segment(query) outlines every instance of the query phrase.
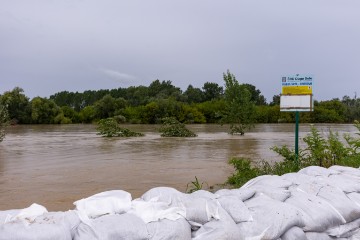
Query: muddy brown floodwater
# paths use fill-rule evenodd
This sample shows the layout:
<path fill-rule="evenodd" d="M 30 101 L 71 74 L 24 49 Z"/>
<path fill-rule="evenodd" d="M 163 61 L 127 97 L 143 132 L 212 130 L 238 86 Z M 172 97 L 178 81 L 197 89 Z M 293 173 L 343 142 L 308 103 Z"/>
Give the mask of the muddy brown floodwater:
<path fill-rule="evenodd" d="M 96 135 L 95 125 L 30 125 L 12 126 L 8 128 L 6 138 L 0 144 L 0 210 L 24 208 L 33 203 L 44 205 L 47 209 L 53 211 L 74 209 L 73 202 L 77 200 L 103 191 L 121 189 L 130 192 L 135 199 L 151 188 L 159 186 L 173 187 L 184 192 L 188 183 L 197 177 L 200 181 L 211 185 L 223 183 L 232 172 L 232 168 L 227 163 L 229 157 L 240 156 L 275 161 L 280 158 L 268 148 L 275 145 L 292 145 L 294 141 L 294 124 L 287 124 L 257 125 L 252 131 L 243 136 L 232 136 L 227 133 L 227 126 L 205 124 L 187 126 L 199 135 L 195 138 L 162 138 L 158 132 L 158 125 L 125 125 L 130 129 L 145 133 L 146 137 L 132 138 L 104 138 Z M 351 125 L 319 125 L 321 130 L 326 131 L 330 128 L 335 131 L 344 132 L 353 132 L 357 130 Z M 304 136 L 309 130 L 309 125 L 300 125 L 300 137 Z"/>

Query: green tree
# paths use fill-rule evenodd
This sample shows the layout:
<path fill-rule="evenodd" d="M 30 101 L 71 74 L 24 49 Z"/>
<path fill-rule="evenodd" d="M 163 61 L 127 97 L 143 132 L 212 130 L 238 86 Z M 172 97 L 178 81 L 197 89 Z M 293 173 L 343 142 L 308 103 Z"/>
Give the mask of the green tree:
<path fill-rule="evenodd" d="M 209 101 L 222 98 L 222 97 L 224 93 L 223 87 L 219 86 L 217 83 L 207 82 L 205 82 L 202 88 L 204 93 L 204 101 Z"/>
<path fill-rule="evenodd" d="M 96 116 L 96 112 L 94 107 L 92 106 L 86 106 L 80 111 L 79 116 L 81 122 L 84 123 L 91 123 L 95 120 Z"/>
<path fill-rule="evenodd" d="M 199 103 L 203 101 L 204 97 L 204 93 L 199 88 L 195 88 L 191 85 L 190 84 L 186 90 L 183 95 L 186 97 L 186 101 L 189 103 Z"/>
<path fill-rule="evenodd" d="M 237 134 L 244 135 L 246 130 L 250 129 L 253 125 L 254 121 L 255 105 L 251 100 L 251 95 L 249 91 L 244 84 L 239 84 L 234 75 L 228 70 L 226 74 L 223 74 L 223 78 L 225 82 L 225 96 L 226 106 L 223 116 L 222 123 L 230 123 L 230 134 Z"/>
<path fill-rule="evenodd" d="M 0 104 L 0 142 L 3 141 L 3 140 L 5 136 L 5 127 L 7 126 L 8 120 L 8 115 L 6 107 L 4 105 Z"/>
<path fill-rule="evenodd" d="M 45 98 L 37 97 L 36 97 L 31 100 L 31 107 L 32 111 L 31 115 L 32 119 L 32 122 L 38 124 L 48 124 L 59 123 L 61 122 L 61 118 L 56 118 L 59 114 L 63 114 L 60 108 L 56 105 L 54 101 Z"/>
<path fill-rule="evenodd" d="M 15 87 L 12 91 L 6 91 L 0 98 L 0 104 L 7 107 L 7 111 L 9 116 L 10 121 L 13 123 L 30 123 L 31 119 L 31 106 L 29 100 L 30 99 L 23 94 L 23 89 L 19 87 Z"/>
<path fill-rule="evenodd" d="M 254 85 L 248 84 L 243 84 L 250 93 L 251 95 L 251 99 L 249 99 L 257 105 L 266 105 L 266 98 L 262 95 L 260 90 L 255 87 Z"/>

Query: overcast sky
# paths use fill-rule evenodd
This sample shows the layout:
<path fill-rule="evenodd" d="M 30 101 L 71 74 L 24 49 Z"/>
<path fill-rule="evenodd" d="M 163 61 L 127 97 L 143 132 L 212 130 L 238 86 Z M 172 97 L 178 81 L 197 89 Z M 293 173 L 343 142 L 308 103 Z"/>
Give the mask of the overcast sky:
<path fill-rule="evenodd" d="M 215 82 L 223 86 L 222 74 L 228 69 L 234 74 L 239 82 L 253 84 L 264 94 L 268 101 L 272 100 L 272 96 L 280 93 L 282 76 L 299 74 L 312 74 L 314 78 L 314 99 L 325 100 L 346 95 L 354 97 L 356 91 L 360 96 L 360 0 L 194 0 L 0 0 L 0 94 L 17 86 L 23 88 L 26 95 L 32 98 L 36 96 L 47 97 L 59 91 L 77 91 L 105 89 L 143 85 L 148 86 L 154 79 L 171 80 L 173 84 L 185 91 L 189 84 L 201 88 L 205 82 Z"/>

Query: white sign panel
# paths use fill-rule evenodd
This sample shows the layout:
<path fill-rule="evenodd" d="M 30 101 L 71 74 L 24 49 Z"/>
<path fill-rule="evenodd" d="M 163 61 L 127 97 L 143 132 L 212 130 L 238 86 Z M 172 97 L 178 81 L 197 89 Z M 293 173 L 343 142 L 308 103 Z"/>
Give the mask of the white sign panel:
<path fill-rule="evenodd" d="M 312 95 L 281 95 L 280 100 L 280 111 L 313 111 L 313 106 Z"/>

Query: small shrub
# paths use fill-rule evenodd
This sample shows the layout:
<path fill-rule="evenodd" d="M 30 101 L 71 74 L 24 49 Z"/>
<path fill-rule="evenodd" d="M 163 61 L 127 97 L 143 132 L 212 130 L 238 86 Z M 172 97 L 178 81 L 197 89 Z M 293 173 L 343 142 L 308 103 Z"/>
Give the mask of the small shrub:
<path fill-rule="evenodd" d="M 191 181 L 191 182 L 187 184 L 187 187 L 186 192 L 188 193 L 192 193 L 199 190 L 203 189 L 203 186 L 204 182 L 202 183 L 201 184 L 196 176 L 195 177 L 195 181 Z M 189 188 L 190 186 L 190 190 Z"/>
<path fill-rule="evenodd" d="M 120 127 L 120 126 L 115 119 L 111 118 L 106 118 L 108 119 L 103 119 L 98 122 L 99 126 L 97 128 L 98 132 L 99 131 L 98 135 L 102 135 L 104 137 L 137 137 L 144 136 L 144 134 L 136 132 L 134 132 L 126 128 L 124 128 Z"/>
<path fill-rule="evenodd" d="M 185 127 L 185 124 L 179 122 L 179 121 L 172 117 L 162 118 L 163 124 L 159 131 L 163 134 L 160 135 L 163 137 L 196 137 L 197 135 Z"/>

